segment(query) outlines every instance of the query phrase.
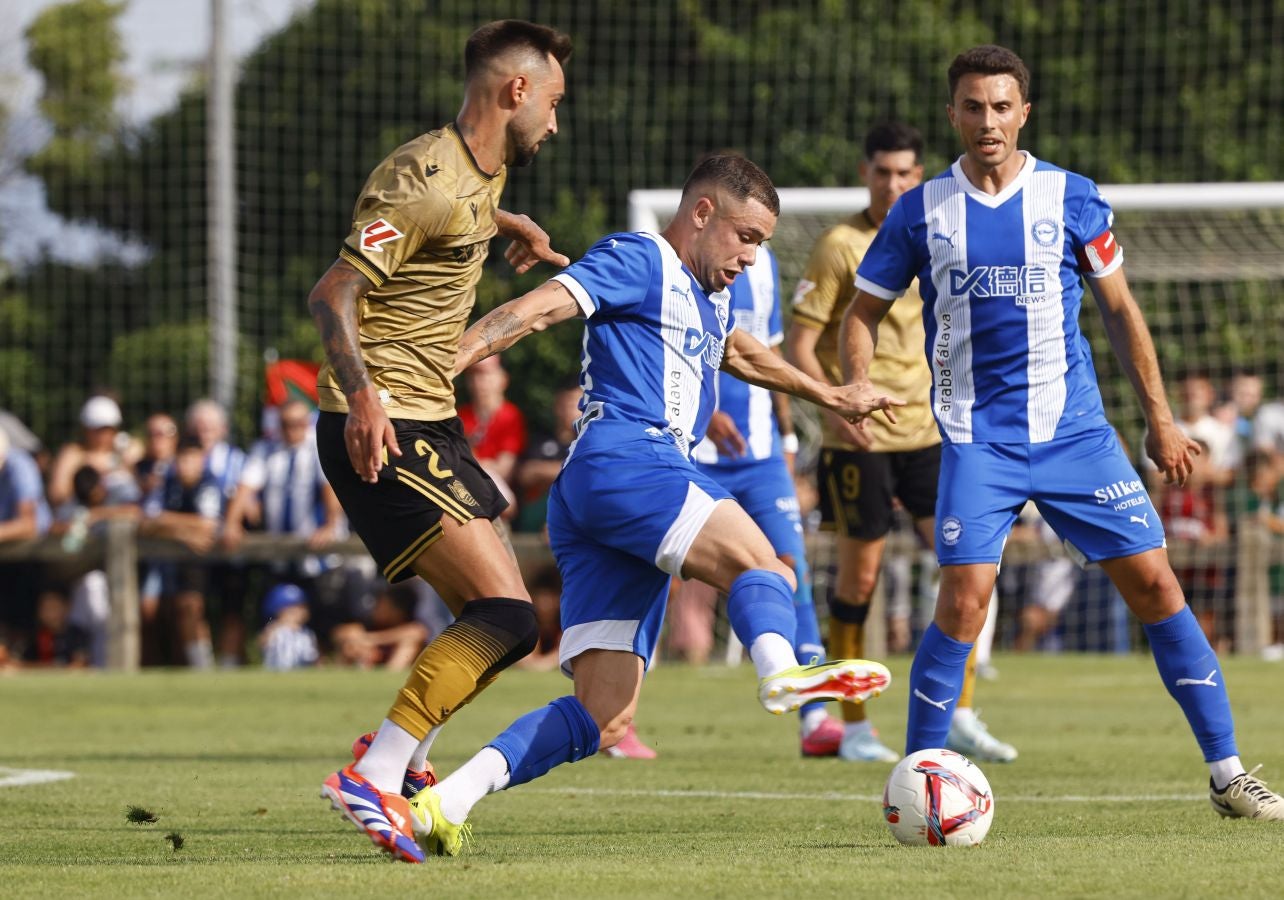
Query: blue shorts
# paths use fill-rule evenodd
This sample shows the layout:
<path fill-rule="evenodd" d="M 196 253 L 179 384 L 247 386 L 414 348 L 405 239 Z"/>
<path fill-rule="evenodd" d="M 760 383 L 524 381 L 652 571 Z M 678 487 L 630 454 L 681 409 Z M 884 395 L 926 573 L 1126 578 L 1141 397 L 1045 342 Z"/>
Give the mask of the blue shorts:
<path fill-rule="evenodd" d="M 727 490 L 766 535 L 777 555 L 791 555 L 797 564 L 804 560 L 804 540 L 798 500 L 787 466 L 782 458 L 770 457 L 764 459 L 733 466 L 720 466 L 696 464 L 696 468 Z"/>
<path fill-rule="evenodd" d="M 1113 429 L 1104 427 L 1052 442 L 1032 444 L 944 443 L 936 515 L 936 549 L 940 565 L 998 563 L 1009 531 L 1026 500 L 1034 500 L 1044 518 L 1081 563 L 1125 557 L 1164 546 L 1164 530 L 1141 479 L 1123 451 Z"/>
<path fill-rule="evenodd" d="M 728 492 L 698 469 L 671 443 L 660 439 L 631 441 L 613 448 L 573 453 L 550 491 L 548 507 L 548 538 L 562 577 L 560 667 L 570 676 L 570 663 L 580 654 L 593 648 L 634 652 L 649 665 L 654 654 L 667 602 L 671 576 L 679 576 L 685 556 L 719 500 L 731 499 Z"/>

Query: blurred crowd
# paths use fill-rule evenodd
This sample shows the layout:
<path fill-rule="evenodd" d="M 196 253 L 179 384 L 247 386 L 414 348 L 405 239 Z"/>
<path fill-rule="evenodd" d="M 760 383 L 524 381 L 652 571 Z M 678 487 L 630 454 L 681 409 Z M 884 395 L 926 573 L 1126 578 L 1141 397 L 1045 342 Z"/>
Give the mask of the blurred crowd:
<path fill-rule="evenodd" d="M 143 559 L 138 569 L 143 664 L 207 668 L 258 663 L 277 670 L 324 664 L 405 668 L 451 617 L 444 605 L 419 578 L 391 586 L 380 580 L 368 558 L 332 552 L 348 534 L 341 510 L 319 467 L 314 436 L 314 406 L 300 399 L 266 410 L 260 438 L 247 450 L 230 443 L 227 413 L 213 400 L 199 400 L 178 417 L 159 410 L 130 430 L 113 396 L 89 396 L 79 413 L 80 438 L 52 451 L 10 414 L 0 411 L 0 545 L 51 535 L 68 553 L 57 561 L 0 560 L 0 667 L 104 665 L 110 600 L 105 572 L 78 562 L 85 539 L 111 519 L 132 519 L 142 537 L 178 542 L 192 551 L 182 561 Z M 1194 372 L 1177 381 L 1179 424 L 1202 446 L 1194 474 L 1184 487 L 1150 477 L 1149 488 L 1171 538 L 1211 549 L 1199 563 L 1178 568 L 1192 606 L 1214 643 L 1227 650 L 1233 625 L 1236 569 L 1233 543 L 1237 528 L 1250 519 L 1284 535 L 1284 401 L 1264 402 L 1262 378 L 1238 372 L 1223 385 Z M 505 524 L 514 531 L 542 533 L 547 495 L 573 440 L 581 389 L 571 381 L 556 390 L 549 433 L 528 433 L 526 414 L 505 397 L 510 377 L 496 356 L 466 371 L 459 414 L 476 456 L 510 501 Z M 1127 617 L 1108 585 L 1063 556 L 1004 567 L 1000 587 L 1003 607 L 1013 611 L 1011 643 L 1021 650 L 1067 647 L 1062 620 L 1073 597 L 1091 587 L 1106 597 L 1127 649 Z M 931 553 L 889 559 L 886 582 L 890 649 L 908 650 L 934 594 Z M 541 626 L 540 645 L 524 665 L 551 668 L 556 664 L 560 581 L 551 561 L 526 574 Z M 300 537 L 313 551 L 259 564 L 238 558 L 237 551 L 251 532 Z M 1055 536 L 1032 507 L 1023 512 L 1011 543 L 1052 544 Z M 712 636 L 676 633 L 670 653 L 699 663 L 708 657 Z M 816 491 L 804 464 L 796 479 L 804 521 L 816 528 Z M 1270 570 L 1276 646 L 1284 619 L 1284 566 Z"/>
<path fill-rule="evenodd" d="M 1176 398 L 1173 408 L 1180 427 L 1200 446 L 1191 476 L 1184 485 L 1166 484 L 1140 448 L 1131 448 L 1170 541 L 1186 544 L 1188 562 L 1176 561 L 1175 570 L 1189 602 L 1211 642 L 1221 652 L 1232 650 L 1238 573 L 1235 538 L 1250 521 L 1274 533 L 1284 535 L 1284 491 L 1280 490 L 1284 467 L 1284 400 L 1264 401 L 1263 378 L 1252 372 L 1237 372 L 1220 385 L 1204 372 L 1188 371 L 1173 384 Z M 1033 599 L 1021 607 L 1017 649 L 1055 649 L 1059 636 L 1055 633 L 1058 620 L 1074 596 L 1081 595 L 1084 578 L 1072 559 L 1057 559 L 1016 568 L 1001 575 L 1001 583 L 1023 590 Z M 1284 623 L 1284 566 L 1270 566 L 1273 630 L 1269 655 L 1284 658 L 1281 634 Z M 1031 506 L 1022 515 L 1011 540 L 1020 543 L 1056 542 L 1056 537 Z M 1135 485 L 1103 486 L 1097 501 L 1126 505 Z M 1116 618 L 1121 628 L 1129 627 L 1122 609 Z"/>
<path fill-rule="evenodd" d="M 142 559 L 138 571 L 142 664 L 212 668 L 257 663 L 276 670 L 323 664 L 406 668 L 425 643 L 451 621 L 450 611 L 421 579 L 387 585 L 364 554 L 338 554 L 333 545 L 349 536 L 342 511 L 321 470 L 314 437 L 315 407 L 305 400 L 289 400 L 264 412 L 260 437 L 246 449 L 230 442 L 227 412 L 211 399 L 198 400 L 179 416 L 158 410 L 131 430 L 115 397 L 102 393 L 87 398 L 79 413 L 79 438 L 53 450 L 12 415 L 0 410 L 0 545 L 44 538 L 58 539 L 64 552 L 55 559 L 0 558 L 0 668 L 105 665 L 110 598 L 106 573 L 76 552 L 112 519 L 131 519 L 141 538 L 181 543 L 189 551 L 181 560 Z M 556 390 L 550 434 L 528 434 L 525 415 L 505 397 L 509 376 L 495 357 L 465 373 L 466 402 L 458 408 L 476 455 L 510 501 L 506 526 L 517 530 L 542 532 L 546 495 L 573 440 L 581 389 L 572 381 Z M 540 610 L 541 644 L 527 664 L 551 666 L 557 653 L 560 583 L 551 561 L 531 574 L 531 590 Z M 237 556 L 247 535 L 255 532 L 303 539 L 314 553 L 283 553 L 278 562 L 258 563 Z"/>

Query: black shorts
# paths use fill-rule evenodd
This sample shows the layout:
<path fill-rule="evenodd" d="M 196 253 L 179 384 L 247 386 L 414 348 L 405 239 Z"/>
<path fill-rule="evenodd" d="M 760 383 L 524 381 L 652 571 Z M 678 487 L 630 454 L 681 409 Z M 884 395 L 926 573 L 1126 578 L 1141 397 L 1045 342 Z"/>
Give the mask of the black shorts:
<path fill-rule="evenodd" d="M 817 474 L 822 525 L 846 537 L 870 542 L 886 535 L 891 527 L 893 498 L 899 499 L 914 520 L 934 516 L 941 459 L 941 444 L 929 447 L 910 451 L 874 452 L 828 448 L 822 448 Z"/>
<path fill-rule="evenodd" d="M 358 534 L 390 583 L 413 577 L 411 565 L 421 552 L 442 536 L 442 514 L 464 523 L 475 518 L 494 519 L 509 505 L 472 454 L 458 416 L 443 421 L 392 420 L 401 453 L 381 469 L 375 485 L 361 481 L 352 466 L 344 440 L 345 413 L 321 412 L 317 424 L 318 451 L 324 472 L 335 491 L 353 530 Z"/>

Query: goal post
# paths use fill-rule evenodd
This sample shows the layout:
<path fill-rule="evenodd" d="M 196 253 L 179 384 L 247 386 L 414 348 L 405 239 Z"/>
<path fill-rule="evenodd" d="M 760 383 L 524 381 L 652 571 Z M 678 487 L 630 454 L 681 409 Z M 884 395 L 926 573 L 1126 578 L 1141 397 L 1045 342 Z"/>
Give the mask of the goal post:
<path fill-rule="evenodd" d="M 1099 185 L 1101 193 L 1116 211 L 1217 210 L 1284 209 L 1284 181 L 1265 182 Z M 778 187 L 782 215 L 843 215 L 858 211 L 868 204 L 869 194 L 865 187 Z M 676 188 L 630 190 L 628 197 L 628 221 L 630 231 L 655 230 L 676 210 L 682 192 Z"/>

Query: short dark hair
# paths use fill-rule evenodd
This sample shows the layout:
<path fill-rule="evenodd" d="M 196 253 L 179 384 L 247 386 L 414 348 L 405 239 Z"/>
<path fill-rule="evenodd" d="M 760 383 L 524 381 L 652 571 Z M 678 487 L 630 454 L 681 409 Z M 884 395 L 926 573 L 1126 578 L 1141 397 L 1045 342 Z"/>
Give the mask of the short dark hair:
<path fill-rule="evenodd" d="M 759 201 L 774 215 L 779 215 L 780 207 L 778 194 L 769 177 L 761 168 L 745 157 L 733 155 L 716 155 L 707 158 L 698 163 L 687 178 L 682 194 L 684 199 L 695 190 L 712 183 L 726 190 L 738 200 L 754 199 Z"/>
<path fill-rule="evenodd" d="M 916 163 L 921 159 L 924 145 L 922 134 L 914 127 L 898 122 L 886 122 L 875 126 L 867 133 L 864 145 L 865 160 L 872 160 L 875 154 L 882 152 L 913 151 Z"/>
<path fill-rule="evenodd" d="M 573 49 L 570 37 L 552 28 L 517 19 L 506 19 L 488 23 L 475 30 L 468 39 L 465 46 L 465 78 L 469 79 L 497 58 L 515 49 L 530 51 L 543 58 L 551 54 L 560 64 L 565 64 Z"/>
<path fill-rule="evenodd" d="M 77 469 L 73 475 L 73 494 L 82 507 L 91 505 L 94 493 L 102 483 L 102 473 L 92 465 L 84 465 Z"/>
<path fill-rule="evenodd" d="M 1017 81 L 1022 101 L 1026 102 L 1029 96 L 1030 74 L 1025 64 L 1017 54 L 1009 49 L 996 45 L 981 45 L 960 53 L 952 62 L 948 71 L 948 79 L 951 104 L 952 103 L 958 83 L 964 75 L 971 74 L 995 75 L 1002 74 L 1009 74 Z"/>

